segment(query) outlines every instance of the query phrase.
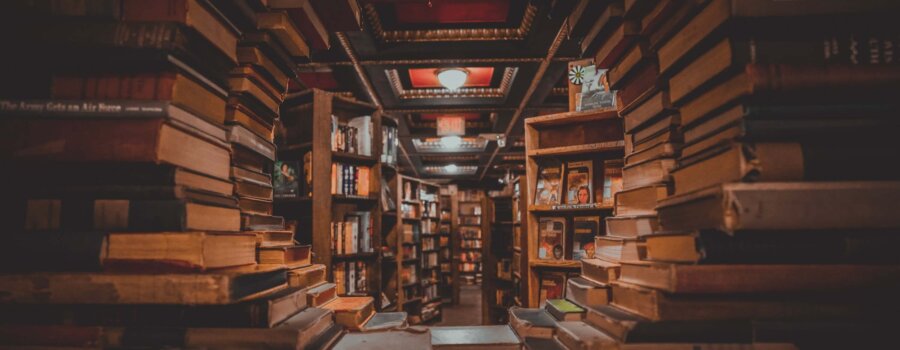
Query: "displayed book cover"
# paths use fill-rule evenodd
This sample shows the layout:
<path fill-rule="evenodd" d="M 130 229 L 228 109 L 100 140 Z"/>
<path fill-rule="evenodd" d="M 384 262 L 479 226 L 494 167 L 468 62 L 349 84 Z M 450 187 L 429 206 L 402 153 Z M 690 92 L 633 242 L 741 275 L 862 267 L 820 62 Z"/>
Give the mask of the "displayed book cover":
<path fill-rule="evenodd" d="M 539 205 L 556 205 L 560 203 L 561 179 L 561 165 L 552 164 L 548 164 L 545 166 L 541 166 L 538 173 L 538 177 L 536 183 L 534 204 Z"/>
<path fill-rule="evenodd" d="M 565 227 L 566 223 L 564 218 L 541 218 L 539 222 L 538 253 L 538 259 L 545 260 L 560 260 L 564 259 L 565 245 Z"/>
<path fill-rule="evenodd" d="M 604 163 L 604 172 L 602 196 L 600 202 L 605 206 L 613 206 L 616 193 L 617 193 L 623 189 L 623 183 L 622 170 L 625 163 L 621 160 L 606 160 Z"/>
<path fill-rule="evenodd" d="M 603 108 L 615 108 L 615 91 L 609 91 L 606 73 L 607 69 L 600 69 L 593 65 L 584 67 L 584 76 L 581 93 L 576 95 L 576 111 L 585 111 Z"/>
<path fill-rule="evenodd" d="M 276 161 L 275 166 L 276 170 L 273 175 L 273 180 L 274 198 L 295 198 L 300 196 L 300 184 L 299 179 L 300 173 L 299 162 L 293 161 Z"/>
<path fill-rule="evenodd" d="M 566 165 L 566 185 L 567 189 L 566 196 L 566 204 L 588 204 L 593 203 L 592 171 L 593 167 L 592 161 L 582 161 L 568 162 Z"/>
<path fill-rule="evenodd" d="M 597 216 L 582 216 L 573 218 L 573 260 L 579 260 L 593 257 L 595 248 L 594 239 L 599 233 L 600 223 L 600 218 Z"/>
<path fill-rule="evenodd" d="M 548 299 L 560 299 L 564 297 L 564 291 L 566 283 L 566 275 L 559 272 L 545 272 L 540 275 L 539 288 L 539 304 L 542 308 Z"/>
<path fill-rule="evenodd" d="M 396 210 L 396 204 L 394 194 L 392 188 L 388 184 L 387 180 L 383 177 L 380 179 L 381 183 L 381 194 L 382 208 L 386 211 L 391 211 Z"/>

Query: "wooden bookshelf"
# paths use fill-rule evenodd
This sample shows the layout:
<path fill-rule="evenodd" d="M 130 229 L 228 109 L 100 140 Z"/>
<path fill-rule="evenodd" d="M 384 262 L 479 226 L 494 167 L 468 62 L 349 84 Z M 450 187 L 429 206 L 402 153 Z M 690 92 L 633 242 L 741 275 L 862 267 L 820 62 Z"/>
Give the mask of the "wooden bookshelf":
<path fill-rule="evenodd" d="M 515 286 L 513 282 L 511 271 L 513 250 L 514 216 L 514 211 L 512 188 L 508 186 L 502 194 L 489 196 L 485 215 L 490 218 L 490 225 L 484 236 L 483 245 L 484 276 L 482 291 L 482 304 L 490 307 L 482 307 L 482 324 L 503 324 L 508 323 L 508 315 L 507 308 L 515 305 L 513 301 Z M 502 270 L 501 265 L 507 266 Z M 503 298 L 499 294 L 506 295 Z"/>
<path fill-rule="evenodd" d="M 366 295 L 375 297 L 376 306 L 380 311 L 381 277 L 380 259 L 381 225 L 381 212 L 378 208 L 381 178 L 380 156 L 382 148 L 381 137 L 382 113 L 375 106 L 321 90 L 313 89 L 289 95 L 281 109 L 281 119 L 284 131 L 278 141 L 279 145 L 278 160 L 298 162 L 300 166 L 301 195 L 294 198 L 277 198 L 275 202 L 275 213 L 296 222 L 295 237 L 301 244 L 312 244 L 313 262 L 327 266 L 328 281 L 335 282 L 335 270 L 338 265 L 355 264 L 365 264 L 365 288 L 352 295 Z M 332 222 L 345 220 L 346 214 L 367 213 L 371 221 L 371 251 L 362 251 L 346 254 L 338 254 L 332 250 Z M 332 116 L 343 122 L 355 117 L 371 115 L 371 151 L 369 155 L 332 151 Z M 332 165 L 336 162 L 349 165 L 369 168 L 368 184 L 369 194 L 355 195 L 332 194 Z M 308 185 L 305 180 L 307 170 L 314 180 Z M 309 152 L 311 157 L 310 162 L 304 165 L 304 157 Z M 303 169 L 311 164 L 311 169 Z M 362 276 L 354 276 L 358 281 Z"/>
<path fill-rule="evenodd" d="M 480 284 L 484 277 L 484 266 L 483 262 L 484 252 L 483 239 L 490 230 L 490 218 L 487 214 L 488 201 L 484 191 L 477 189 L 461 189 L 457 188 L 455 196 L 454 220 L 456 241 L 454 245 L 455 253 L 454 257 L 457 261 L 457 269 L 460 277 L 455 280 L 457 284 L 468 283 Z M 462 270 L 466 263 L 474 263 L 473 270 Z M 466 260 L 462 256 L 473 256 L 478 257 L 471 261 Z M 481 237 L 477 239 L 471 235 L 463 235 L 467 232 L 472 233 L 479 232 L 473 236 Z"/>
<path fill-rule="evenodd" d="M 383 253 L 383 269 L 386 271 L 382 286 L 386 297 L 393 306 L 390 310 L 408 312 L 410 323 L 440 321 L 442 301 L 441 297 L 426 298 L 425 290 L 438 281 L 439 272 L 425 265 L 426 254 L 436 254 L 435 250 L 422 248 L 425 241 L 439 239 L 438 225 L 439 217 L 431 212 L 440 212 L 439 197 L 440 186 L 401 174 L 392 173 L 386 179 L 395 207 L 384 212 L 382 229 L 386 232 Z M 439 311 L 431 316 L 422 315 L 423 308 L 433 308 Z"/>
<path fill-rule="evenodd" d="M 528 242 L 527 237 L 528 230 L 526 208 L 528 207 L 528 203 L 527 191 L 524 187 L 526 184 L 525 176 L 519 176 L 512 181 L 513 197 L 513 241 L 512 245 L 513 255 L 512 277 L 515 288 L 514 298 L 517 306 L 522 306 L 526 305 L 528 290 L 527 279 L 522 278 L 524 272 L 529 270 L 527 263 Z"/>
<path fill-rule="evenodd" d="M 458 288 L 453 275 L 456 266 L 453 257 L 453 242 L 451 233 L 453 232 L 453 213 L 452 196 L 450 193 L 449 186 L 441 186 L 439 199 L 440 203 L 439 240 L 447 243 L 441 245 L 438 250 L 439 254 L 439 266 L 440 282 L 439 287 L 441 297 L 445 304 L 453 304 L 459 300 L 454 301 L 454 288 Z"/>
<path fill-rule="evenodd" d="M 541 273 L 552 271 L 567 273 L 577 272 L 581 263 L 573 259 L 573 218 L 580 216 L 598 217 L 600 224 L 605 217 L 612 215 L 611 204 L 600 204 L 603 190 L 605 161 L 622 159 L 624 151 L 622 123 L 615 110 L 598 110 L 585 112 L 571 112 L 533 117 L 525 120 L 526 178 L 518 180 L 522 195 L 519 199 L 519 210 L 525 209 L 522 215 L 524 220 L 519 224 L 525 236 L 521 248 L 522 289 L 521 302 L 528 307 L 539 307 Z M 589 160 L 591 167 L 590 183 L 592 191 L 589 205 L 580 204 L 576 205 L 566 204 L 566 163 Z M 540 219 L 549 217 L 562 218 L 566 221 L 564 236 L 564 255 L 562 260 L 538 260 L 538 251 L 540 244 Z M 558 198 L 560 203 L 535 203 L 537 181 L 541 166 L 561 166 Z M 603 225 L 599 225 L 598 234 L 603 234 Z"/>

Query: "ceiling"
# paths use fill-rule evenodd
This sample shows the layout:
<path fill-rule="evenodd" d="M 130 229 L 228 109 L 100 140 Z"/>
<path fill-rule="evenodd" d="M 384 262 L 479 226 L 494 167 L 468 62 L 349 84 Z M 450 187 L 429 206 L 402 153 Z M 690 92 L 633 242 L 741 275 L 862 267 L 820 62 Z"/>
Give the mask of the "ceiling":
<path fill-rule="evenodd" d="M 582 57 L 582 34 L 602 11 L 591 9 L 606 1 L 567 0 L 330 0 L 309 2 L 304 8 L 317 18 L 320 28 L 299 28 L 307 36 L 318 36 L 317 40 L 309 40 L 312 53 L 309 59 L 297 62 L 300 69 L 299 85 L 305 88 L 316 88 L 349 94 L 380 106 L 387 114 L 399 121 L 402 152 L 400 170 L 418 177 L 493 184 L 508 173 L 524 174 L 524 144 L 521 125 L 525 118 L 535 115 L 563 111 L 568 107 L 565 79 L 566 62 Z M 451 150 L 441 147 L 436 134 L 436 120 L 443 116 L 459 116 L 465 119 L 466 132 L 461 146 Z M 443 88 L 436 79 L 436 71 L 449 67 L 464 68 L 469 72 L 466 84 L 454 91 Z M 457 171 L 451 175 L 445 171 L 447 163 L 457 165 Z M 504 147 L 498 147 L 497 137 L 505 139 Z"/>

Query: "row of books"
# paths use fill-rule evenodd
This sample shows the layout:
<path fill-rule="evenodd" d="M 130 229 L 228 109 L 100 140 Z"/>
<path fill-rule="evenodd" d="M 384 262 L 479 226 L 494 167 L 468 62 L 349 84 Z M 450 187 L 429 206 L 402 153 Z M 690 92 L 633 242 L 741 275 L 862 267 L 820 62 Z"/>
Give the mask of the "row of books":
<path fill-rule="evenodd" d="M 343 262 L 333 263 L 334 275 L 334 279 L 336 286 L 336 292 L 340 295 L 363 295 L 368 294 L 369 290 L 368 285 L 368 263 L 360 261 Z"/>
<path fill-rule="evenodd" d="M 331 190 L 331 194 L 344 195 L 361 196 L 368 197 L 370 192 L 370 183 L 371 169 L 366 166 L 361 166 L 339 163 L 332 163 Z"/>
<path fill-rule="evenodd" d="M 360 116 L 349 119 L 345 121 L 332 114 L 331 119 L 331 150 L 334 152 L 340 152 L 368 156 L 372 155 L 373 124 L 371 116 Z"/>
<path fill-rule="evenodd" d="M 373 217 L 370 212 L 354 212 L 344 216 L 344 221 L 333 222 L 331 226 L 331 247 L 332 253 L 342 255 L 374 252 L 374 246 L 373 239 L 374 235 L 373 226 Z"/>
<path fill-rule="evenodd" d="M 558 205 L 562 204 L 579 205 L 594 204 L 602 206 L 612 206 L 615 195 L 622 190 L 622 160 L 606 160 L 602 162 L 603 175 L 602 179 L 596 179 L 594 173 L 594 163 L 599 161 L 587 160 L 565 162 L 565 167 L 560 163 L 552 161 L 545 162 L 539 169 L 535 186 L 534 205 Z M 596 188 L 594 183 L 602 181 L 602 188 Z"/>
<path fill-rule="evenodd" d="M 381 162 L 387 164 L 396 165 L 398 161 L 398 148 L 399 144 L 398 133 L 398 128 L 390 125 L 382 125 L 382 145 Z"/>

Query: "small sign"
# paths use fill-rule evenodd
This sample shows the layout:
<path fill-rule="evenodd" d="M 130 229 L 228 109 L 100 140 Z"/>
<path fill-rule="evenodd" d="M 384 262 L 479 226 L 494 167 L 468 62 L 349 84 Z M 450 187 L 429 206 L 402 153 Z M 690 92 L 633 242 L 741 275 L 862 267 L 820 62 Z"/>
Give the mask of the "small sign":
<path fill-rule="evenodd" d="M 460 116 L 443 116 L 437 118 L 437 136 L 460 136 L 465 135 L 465 118 Z"/>

